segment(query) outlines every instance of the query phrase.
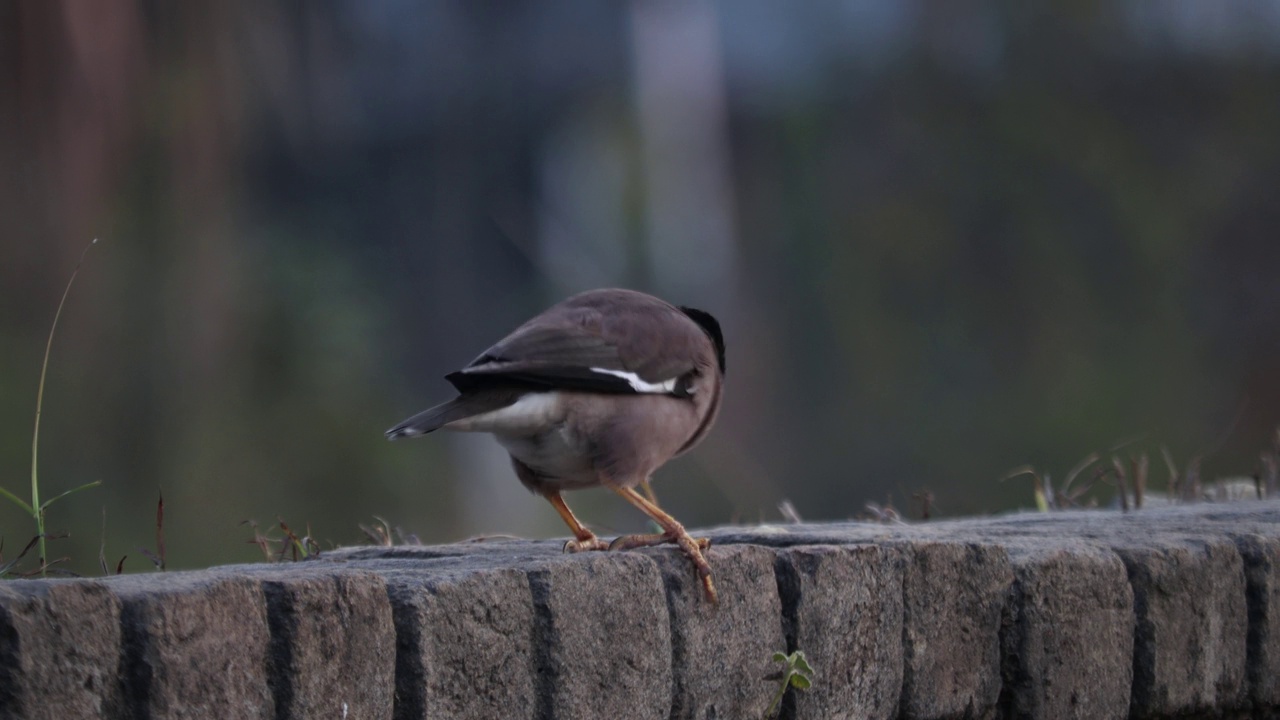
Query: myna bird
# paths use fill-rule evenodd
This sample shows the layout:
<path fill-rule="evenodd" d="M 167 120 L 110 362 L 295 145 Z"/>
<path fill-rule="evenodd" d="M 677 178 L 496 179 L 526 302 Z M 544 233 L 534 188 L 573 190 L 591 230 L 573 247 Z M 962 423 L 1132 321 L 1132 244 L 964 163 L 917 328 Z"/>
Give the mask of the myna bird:
<path fill-rule="evenodd" d="M 720 406 L 725 365 L 725 345 L 719 324 L 708 312 L 676 306 L 644 293 L 621 289 L 598 289 L 574 295 L 528 321 L 463 368 L 445 377 L 458 390 L 458 397 L 409 418 L 385 433 L 390 439 L 421 435 L 440 429 L 492 433 L 510 454 L 516 475 L 528 489 L 547 498 L 574 534 L 565 551 L 630 549 L 669 542 L 677 544 L 692 560 L 710 601 L 717 598 L 704 552 L 710 540 L 692 538 L 680 523 L 634 489 L 668 460 L 694 447 L 709 431 Z M 658 534 L 622 536 L 607 544 L 579 522 L 562 499 L 560 492 L 602 485 L 616 492 L 654 520 L 664 532 Z"/>

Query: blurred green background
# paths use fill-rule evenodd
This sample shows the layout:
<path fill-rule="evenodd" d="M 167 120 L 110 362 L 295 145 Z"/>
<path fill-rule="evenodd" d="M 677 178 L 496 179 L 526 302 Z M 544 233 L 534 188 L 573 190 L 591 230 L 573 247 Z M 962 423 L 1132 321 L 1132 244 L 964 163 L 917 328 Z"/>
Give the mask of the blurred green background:
<path fill-rule="evenodd" d="M 95 573 L 101 538 L 109 563 L 148 570 L 157 492 L 164 491 L 170 567 L 260 559 L 241 520 L 286 521 L 328 544 L 357 542 L 375 514 L 431 543 L 478 534 L 565 535 L 556 513 L 517 483 L 500 448 L 486 436 L 441 436 L 390 445 L 382 430 L 451 394 L 442 378 L 530 315 L 577 290 L 621 284 L 715 312 L 727 329 L 729 386 L 719 426 L 698 450 L 661 471 L 654 485 L 666 508 L 690 526 L 775 519 L 784 498 L 806 519 L 852 518 L 871 499 L 917 515 L 913 492 L 932 492 L 935 514 L 976 514 L 1032 505 L 1030 484 L 997 480 L 1023 462 L 1060 476 L 1083 455 L 1139 433 L 1151 451 L 1166 443 L 1179 462 L 1203 452 L 1205 477 L 1251 473 L 1280 419 L 1280 4 L 1259 1 L 851 2 L 520 2 L 4 0 L 0 19 L 0 485 L 27 496 L 31 431 L 43 346 L 61 291 L 87 241 L 100 237 L 70 295 L 50 361 L 39 467 L 44 497 L 94 479 L 104 484 L 54 505 L 48 527 L 73 533 L 50 546 L 78 572 Z M 638 530 L 644 518 L 607 492 L 586 491 L 568 501 L 602 532 Z M 30 521 L 0 502 L 6 556 L 32 536 Z"/>

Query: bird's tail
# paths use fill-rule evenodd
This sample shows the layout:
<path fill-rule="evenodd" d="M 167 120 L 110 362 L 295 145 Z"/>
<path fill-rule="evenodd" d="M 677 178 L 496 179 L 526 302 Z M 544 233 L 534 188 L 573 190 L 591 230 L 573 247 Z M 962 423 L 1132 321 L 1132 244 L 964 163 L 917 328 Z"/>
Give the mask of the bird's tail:
<path fill-rule="evenodd" d="M 384 433 L 392 441 L 401 437 L 413 437 L 429 433 L 453 422 L 502 408 L 514 402 L 516 398 L 505 394 L 480 393 L 463 395 L 410 417 Z"/>

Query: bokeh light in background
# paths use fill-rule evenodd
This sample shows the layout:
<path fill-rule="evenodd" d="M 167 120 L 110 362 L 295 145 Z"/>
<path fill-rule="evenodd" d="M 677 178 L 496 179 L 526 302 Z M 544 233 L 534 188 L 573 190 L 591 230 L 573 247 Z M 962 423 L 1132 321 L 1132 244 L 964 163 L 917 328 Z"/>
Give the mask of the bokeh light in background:
<path fill-rule="evenodd" d="M 49 525 L 74 535 L 51 546 L 79 572 L 95 572 L 101 535 L 109 561 L 129 553 L 128 570 L 149 567 L 136 548 L 152 545 L 156 492 L 164 491 L 169 563 L 175 568 L 260 558 L 240 520 L 285 520 L 326 542 L 355 543 L 376 514 L 432 543 L 483 533 L 564 535 L 556 515 L 517 483 L 500 448 L 486 437 L 444 436 L 390 445 L 382 430 L 451 394 L 441 377 L 552 301 L 586 288 L 623 284 L 714 312 L 727 327 L 729 384 L 722 420 L 704 446 L 662 471 L 654 485 L 667 508 L 691 526 L 775 518 L 785 498 L 807 519 L 852 518 L 872 499 L 914 514 L 912 492 L 933 492 L 936 512 L 955 515 L 1030 506 L 1030 487 L 996 479 L 1028 461 L 1059 476 L 1086 453 L 1138 433 L 1152 452 L 1165 443 L 1179 460 L 1205 452 L 1205 476 L 1250 474 L 1280 419 L 1280 4 L 1239 0 L 1006 3 L 667 1 L 478 4 L 352 0 L 301 3 L 7 1 L 0 8 L 0 484 L 27 495 L 31 425 L 45 336 L 64 285 L 85 243 L 97 236 L 53 342 L 42 434 L 41 481 L 45 497 L 95 478 L 105 483 L 54 506 Z M 637 530 L 643 518 L 615 498 L 591 490 L 570 500 L 603 532 Z M 7 504 L 0 515 L 6 549 L 24 545 L 32 525 Z"/>

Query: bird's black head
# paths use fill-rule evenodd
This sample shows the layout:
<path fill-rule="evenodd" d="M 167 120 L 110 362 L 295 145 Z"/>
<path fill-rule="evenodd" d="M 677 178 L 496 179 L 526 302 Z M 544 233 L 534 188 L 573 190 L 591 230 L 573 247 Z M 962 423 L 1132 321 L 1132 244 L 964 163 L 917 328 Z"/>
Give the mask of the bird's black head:
<path fill-rule="evenodd" d="M 713 342 L 716 352 L 720 373 L 725 374 L 725 344 L 722 331 L 719 323 L 710 313 L 693 308 L 681 306 L 680 310 L 693 320 L 708 336 Z"/>

